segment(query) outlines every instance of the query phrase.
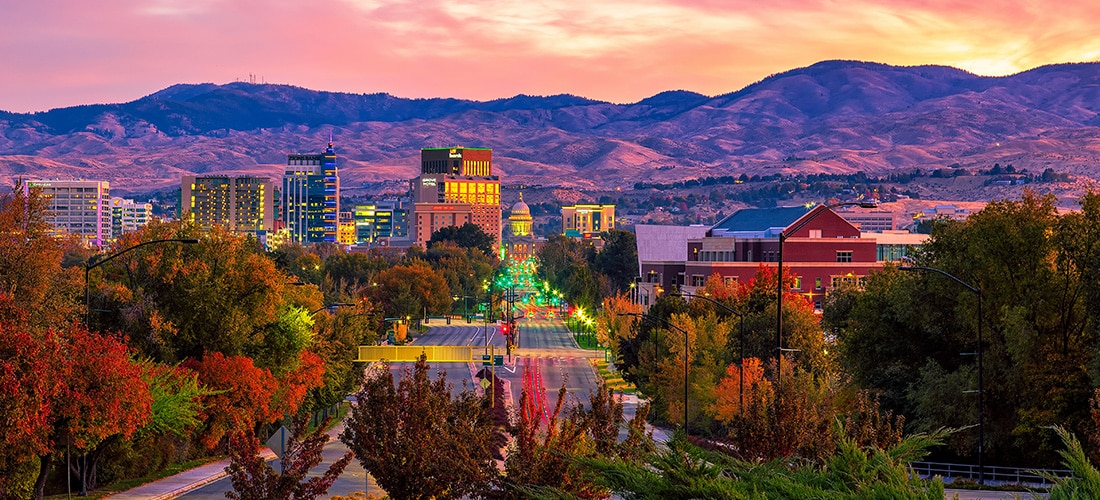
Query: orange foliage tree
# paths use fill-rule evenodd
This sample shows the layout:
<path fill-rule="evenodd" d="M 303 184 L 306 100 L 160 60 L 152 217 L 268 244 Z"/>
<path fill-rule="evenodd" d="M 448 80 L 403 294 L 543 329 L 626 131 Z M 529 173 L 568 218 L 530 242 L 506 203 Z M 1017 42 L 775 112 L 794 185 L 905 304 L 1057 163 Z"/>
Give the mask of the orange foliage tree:
<path fill-rule="evenodd" d="M 249 429 L 258 423 L 274 420 L 271 405 L 277 381 L 270 371 L 255 366 L 250 358 L 237 356 L 226 356 L 218 352 L 207 353 L 201 360 L 189 360 L 183 365 L 196 371 L 202 384 L 219 392 L 204 397 L 204 431 L 201 441 L 205 446 L 212 449 L 233 429 Z"/>

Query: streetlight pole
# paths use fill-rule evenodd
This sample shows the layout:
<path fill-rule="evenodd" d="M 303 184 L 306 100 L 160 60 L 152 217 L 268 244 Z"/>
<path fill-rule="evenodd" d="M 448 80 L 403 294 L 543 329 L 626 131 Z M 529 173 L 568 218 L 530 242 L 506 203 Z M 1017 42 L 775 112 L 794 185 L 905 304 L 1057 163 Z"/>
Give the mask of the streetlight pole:
<path fill-rule="evenodd" d="M 976 353 L 978 365 L 978 429 L 979 433 L 978 450 L 979 485 L 984 485 L 984 465 L 983 461 L 984 435 L 984 411 L 983 398 L 984 394 L 983 371 L 983 358 L 982 313 L 983 293 L 980 288 L 965 282 L 953 275 L 940 269 L 922 266 L 899 266 L 898 270 L 907 272 L 922 271 L 934 272 L 949 278 L 977 295 L 978 301 L 977 332 L 977 349 Z"/>
<path fill-rule="evenodd" d="M 136 244 L 106 257 L 102 259 L 96 260 L 94 256 L 89 258 L 84 267 L 85 317 L 85 327 L 90 329 L 90 294 L 89 279 L 91 270 L 104 264 L 120 256 L 138 248 L 149 245 L 164 243 L 170 243 L 193 244 L 198 243 L 199 239 L 189 238 L 183 239 L 175 238 L 170 239 L 164 239 L 152 240 Z"/>
<path fill-rule="evenodd" d="M 669 293 L 673 296 L 689 297 L 701 299 L 708 301 L 739 318 L 740 325 L 739 340 L 740 345 L 739 350 L 739 412 L 743 412 L 744 369 L 743 365 L 744 357 L 744 315 L 741 313 L 705 295 L 698 295 L 682 291 L 677 293 Z"/>
<path fill-rule="evenodd" d="M 688 335 L 687 331 L 674 325 L 666 319 L 656 316 L 644 313 L 617 313 L 620 315 L 626 315 L 638 317 L 644 319 L 648 318 L 658 320 L 666 326 L 684 334 L 684 388 L 683 405 L 684 417 L 683 424 L 685 432 L 688 432 L 688 404 L 689 382 Z M 656 353 L 657 349 L 655 343 L 655 368 L 656 366 Z"/>
<path fill-rule="evenodd" d="M 782 389 L 781 383 L 783 344 L 783 311 L 783 250 L 785 241 L 792 236 L 818 216 L 834 208 L 845 206 L 858 206 L 862 208 L 877 208 L 877 202 L 842 202 L 826 205 L 820 210 L 812 210 L 801 218 L 796 224 L 781 231 L 778 238 L 777 295 L 776 342 L 776 398 L 779 399 Z"/>

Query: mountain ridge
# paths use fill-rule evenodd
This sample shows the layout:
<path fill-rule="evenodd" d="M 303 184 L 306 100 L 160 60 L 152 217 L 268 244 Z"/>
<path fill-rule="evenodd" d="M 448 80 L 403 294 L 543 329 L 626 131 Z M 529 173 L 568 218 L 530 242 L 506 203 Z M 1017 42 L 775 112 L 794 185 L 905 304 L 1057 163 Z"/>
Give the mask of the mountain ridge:
<path fill-rule="evenodd" d="M 319 151 L 333 133 L 346 187 L 416 176 L 420 148 L 458 145 L 493 147 L 495 168 L 507 183 L 550 184 L 581 189 L 615 189 L 638 181 L 665 182 L 705 176 L 867 171 L 870 175 L 915 168 L 986 167 L 998 161 L 1037 171 L 1049 168 L 1087 180 L 1100 157 L 1100 63 L 1071 63 L 1042 66 L 1008 76 L 985 77 L 947 66 L 893 66 L 882 63 L 830 60 L 768 76 L 731 93 L 709 96 L 685 90 L 668 90 L 626 105 L 565 94 L 546 96 L 519 95 L 486 101 L 439 98 L 406 99 L 383 93 L 355 94 L 311 90 L 290 85 L 235 83 L 176 84 L 127 103 L 85 105 L 26 114 L 0 112 L 0 182 L 10 183 L 17 177 L 102 178 L 125 191 L 138 192 L 177 185 L 183 173 L 231 173 L 279 176 L 287 153 Z M 128 179 L 142 179 L 141 188 L 127 189 Z"/>

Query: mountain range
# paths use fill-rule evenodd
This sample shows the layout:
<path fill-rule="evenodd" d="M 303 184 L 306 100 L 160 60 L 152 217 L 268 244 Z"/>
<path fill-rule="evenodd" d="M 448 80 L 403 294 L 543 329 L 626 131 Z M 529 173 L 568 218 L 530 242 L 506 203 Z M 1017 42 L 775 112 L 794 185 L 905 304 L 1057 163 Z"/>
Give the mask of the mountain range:
<path fill-rule="evenodd" d="M 241 83 L 175 85 L 128 103 L 87 105 L 23 114 L 0 111 L 0 183 L 10 185 L 16 178 L 77 178 L 109 180 L 117 193 L 141 193 L 178 187 L 180 175 L 218 173 L 281 176 L 287 153 L 320 152 L 333 137 L 345 190 L 398 186 L 418 173 L 420 148 L 456 146 L 493 148 L 495 171 L 505 184 L 545 185 L 586 190 L 629 188 L 636 182 L 666 182 L 708 176 L 867 172 L 870 176 L 911 169 L 988 168 L 997 162 L 1038 173 L 1048 168 L 1084 180 L 1100 176 L 1100 63 L 1055 64 L 1004 77 L 984 77 L 946 66 L 903 67 L 856 61 L 827 61 L 777 74 L 725 95 L 707 96 L 684 90 L 666 91 L 635 103 L 617 104 L 568 95 L 514 97 L 483 102 L 448 98 L 408 99 L 385 94 L 330 93 L 286 85 Z"/>

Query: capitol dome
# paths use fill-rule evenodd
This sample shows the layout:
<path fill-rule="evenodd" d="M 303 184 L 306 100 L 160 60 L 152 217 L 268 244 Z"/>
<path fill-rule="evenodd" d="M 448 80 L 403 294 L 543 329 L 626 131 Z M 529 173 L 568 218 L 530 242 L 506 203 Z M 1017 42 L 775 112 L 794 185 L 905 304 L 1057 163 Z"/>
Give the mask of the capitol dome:
<path fill-rule="evenodd" d="M 528 205 L 523 200 L 522 191 L 519 194 L 519 201 L 512 206 L 510 214 L 508 218 L 512 229 L 512 234 L 516 236 L 525 236 L 530 234 L 532 219 Z"/>

